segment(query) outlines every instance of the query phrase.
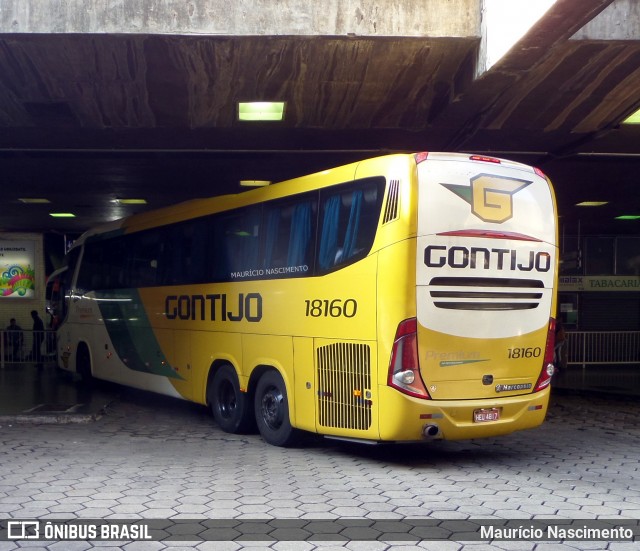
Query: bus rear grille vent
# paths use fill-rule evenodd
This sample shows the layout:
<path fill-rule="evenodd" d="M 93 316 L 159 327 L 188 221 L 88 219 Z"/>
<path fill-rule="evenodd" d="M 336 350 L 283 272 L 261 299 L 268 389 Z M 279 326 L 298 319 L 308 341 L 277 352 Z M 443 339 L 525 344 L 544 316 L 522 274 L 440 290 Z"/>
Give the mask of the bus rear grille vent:
<path fill-rule="evenodd" d="M 501 311 L 508 310 L 524 310 L 537 308 L 543 296 L 544 283 L 539 280 L 504 278 L 445 277 L 432 278 L 430 285 L 430 295 L 436 308 L 459 310 Z"/>
<path fill-rule="evenodd" d="M 399 180 L 391 180 L 389 183 L 388 195 L 383 218 L 383 224 L 387 223 L 393 220 L 397 219 L 398 215 L 399 197 Z"/>
<path fill-rule="evenodd" d="M 361 430 L 368 430 L 371 425 L 371 396 L 370 349 L 368 345 L 351 343 L 337 343 L 317 348 L 319 422 L 321 426 Z"/>

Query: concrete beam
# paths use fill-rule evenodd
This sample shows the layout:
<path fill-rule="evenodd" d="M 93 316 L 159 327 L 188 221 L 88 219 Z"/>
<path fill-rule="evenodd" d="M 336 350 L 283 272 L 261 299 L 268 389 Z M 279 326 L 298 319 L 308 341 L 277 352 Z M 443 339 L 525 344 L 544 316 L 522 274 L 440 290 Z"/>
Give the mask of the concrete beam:
<path fill-rule="evenodd" d="M 615 0 L 612 4 L 575 34 L 571 39 L 576 40 L 640 40 L 640 2 L 637 0 Z"/>
<path fill-rule="evenodd" d="M 472 86 L 440 114 L 440 118 L 448 121 L 451 135 L 446 137 L 448 150 L 462 149 L 479 128 L 486 126 L 489 119 L 497 117 L 493 108 L 525 78 L 529 72 L 552 56 L 554 51 L 578 31 L 604 11 L 615 0 L 557 0 L 554 4 L 504 56 L 488 70 L 483 70 L 487 61 L 481 57 L 487 53 L 480 49 L 480 58 L 477 64 L 478 72 Z"/>
<path fill-rule="evenodd" d="M 1 0 L 0 5 L 0 33 L 94 33 L 220 35 L 238 36 L 249 35 L 345 35 L 368 36 L 480 37 L 481 0 L 342 0 Z"/>

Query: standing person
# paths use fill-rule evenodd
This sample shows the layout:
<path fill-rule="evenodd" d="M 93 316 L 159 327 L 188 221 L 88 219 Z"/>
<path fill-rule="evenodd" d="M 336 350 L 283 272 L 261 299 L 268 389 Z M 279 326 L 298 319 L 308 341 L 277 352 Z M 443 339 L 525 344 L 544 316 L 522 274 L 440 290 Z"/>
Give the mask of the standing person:
<path fill-rule="evenodd" d="M 22 328 L 17 323 L 15 318 L 11 318 L 9 326 L 6 329 L 5 340 L 7 359 L 10 361 L 17 361 L 21 359 L 21 351 L 23 340 Z"/>
<path fill-rule="evenodd" d="M 36 364 L 36 368 L 42 368 L 41 346 L 44 339 L 44 325 L 43 321 L 39 316 L 37 310 L 31 311 L 31 316 L 33 320 L 33 336 L 32 355 L 32 359 Z"/>

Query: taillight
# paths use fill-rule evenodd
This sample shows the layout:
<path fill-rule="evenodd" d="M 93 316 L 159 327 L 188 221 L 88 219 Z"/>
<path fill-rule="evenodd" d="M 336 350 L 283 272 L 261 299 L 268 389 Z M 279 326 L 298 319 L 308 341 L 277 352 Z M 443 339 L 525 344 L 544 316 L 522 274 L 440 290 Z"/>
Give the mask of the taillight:
<path fill-rule="evenodd" d="M 398 325 L 392 351 L 388 375 L 388 385 L 406 394 L 416 397 L 430 399 L 429 395 L 420 375 L 417 345 L 417 320 L 414 318 L 403 321 Z"/>
<path fill-rule="evenodd" d="M 478 155 L 471 155 L 469 158 L 470 160 L 475 161 L 488 162 L 490 163 L 501 164 L 501 160 L 497 158 L 493 157 Z"/>
<path fill-rule="evenodd" d="M 536 167 L 534 167 L 534 170 L 535 174 L 548 181 L 549 180 L 545 173 L 540 169 Z"/>
<path fill-rule="evenodd" d="M 550 318 L 549 323 L 543 364 L 541 372 L 534 390 L 536 392 L 544 389 L 549 385 L 555 369 L 553 364 L 554 356 L 556 319 Z"/>
<path fill-rule="evenodd" d="M 419 152 L 421 153 L 416 153 L 414 156 L 417 165 L 424 161 L 427 160 L 428 156 L 428 152 Z"/>

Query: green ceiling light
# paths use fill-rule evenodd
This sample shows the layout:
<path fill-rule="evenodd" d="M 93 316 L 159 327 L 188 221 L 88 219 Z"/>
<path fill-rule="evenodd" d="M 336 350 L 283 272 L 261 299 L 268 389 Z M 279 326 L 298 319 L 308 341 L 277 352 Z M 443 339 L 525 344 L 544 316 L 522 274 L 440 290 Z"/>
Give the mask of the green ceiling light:
<path fill-rule="evenodd" d="M 74 218 L 76 214 L 65 212 L 51 212 L 53 213 L 49 213 L 49 215 L 55 218 Z"/>
<path fill-rule="evenodd" d="M 582 201 L 584 202 L 577 203 L 576 206 L 587 207 L 595 207 L 602 206 L 608 204 L 608 201 Z"/>
<path fill-rule="evenodd" d="M 240 121 L 282 121 L 284 117 L 285 102 L 238 102 L 238 117 Z"/>
<path fill-rule="evenodd" d="M 639 109 L 633 113 L 623 121 L 623 124 L 640 124 L 640 109 Z"/>
<path fill-rule="evenodd" d="M 640 219 L 640 215 L 621 215 L 614 218 L 617 220 L 638 220 Z"/>

